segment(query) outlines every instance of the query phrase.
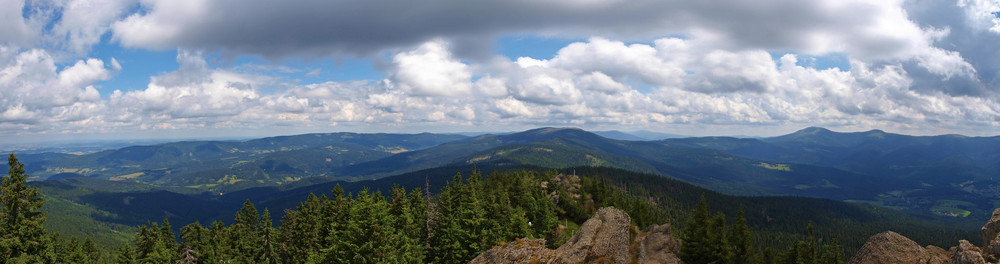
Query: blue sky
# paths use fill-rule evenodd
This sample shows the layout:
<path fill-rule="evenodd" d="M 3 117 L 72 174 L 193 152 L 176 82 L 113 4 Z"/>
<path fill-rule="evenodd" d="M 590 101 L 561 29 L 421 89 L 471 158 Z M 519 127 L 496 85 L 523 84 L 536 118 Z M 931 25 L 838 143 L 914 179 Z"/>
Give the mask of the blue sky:
<path fill-rule="evenodd" d="M 394 1 L 280 1 L 190 0 L 20 1 L 0 2 L 0 99 L 0 134 L 7 142 L 88 139 L 244 137 L 332 131 L 381 132 L 426 132 L 509 131 L 544 126 L 571 126 L 597 130 L 645 130 L 688 135 L 779 135 L 812 125 L 844 131 L 877 129 L 906 134 L 1000 135 L 1000 21 L 1000 1 L 870 1 L 854 0 L 680 1 L 638 0 L 482 1 L 430 0 L 414 6 Z"/>

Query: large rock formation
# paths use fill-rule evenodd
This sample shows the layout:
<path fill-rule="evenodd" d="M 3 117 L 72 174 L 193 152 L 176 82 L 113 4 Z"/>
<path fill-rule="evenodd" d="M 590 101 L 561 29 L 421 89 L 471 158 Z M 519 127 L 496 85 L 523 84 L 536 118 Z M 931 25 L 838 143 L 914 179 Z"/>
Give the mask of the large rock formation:
<path fill-rule="evenodd" d="M 669 225 L 653 226 L 641 232 L 636 232 L 628 215 L 623 211 L 610 207 L 598 209 L 594 216 L 586 221 L 574 236 L 556 250 L 551 250 L 544 247 L 545 240 L 534 240 L 520 239 L 512 243 L 491 249 L 481 254 L 469 263 L 630 263 L 634 261 L 641 263 L 681 263 L 676 256 L 680 248 L 680 240 L 673 237 Z"/>
<path fill-rule="evenodd" d="M 928 263 L 931 257 L 930 253 L 924 248 L 912 240 L 892 231 L 887 231 L 871 237 L 857 253 L 850 259 L 849 263 Z"/>
<path fill-rule="evenodd" d="M 982 250 L 966 240 L 960 240 L 958 246 L 952 247 L 949 251 L 933 246 L 922 248 L 915 242 L 903 236 L 891 231 L 884 232 L 871 237 L 865 245 L 850 259 L 849 263 L 853 264 L 870 263 L 939 263 L 962 264 L 977 264 L 994 263 L 1000 259 L 1000 209 L 996 209 L 991 218 L 981 229 L 985 244 Z"/>
<path fill-rule="evenodd" d="M 631 219 L 625 212 L 611 207 L 599 209 L 594 216 L 586 221 L 572 238 L 556 250 L 556 255 L 559 260 L 555 263 L 583 263 L 587 260 L 607 259 L 612 260 L 616 263 L 626 263 L 630 259 L 628 247 L 630 240 L 629 229 L 631 225 Z"/>
<path fill-rule="evenodd" d="M 980 249 L 972 244 L 966 240 L 960 240 L 958 245 L 957 250 L 952 257 L 950 264 L 985 264 L 986 262 L 984 259 Z"/>
<path fill-rule="evenodd" d="M 982 241 L 990 241 L 995 239 L 1000 231 L 1000 208 L 996 208 L 991 217 L 987 222 L 981 229 L 982 235 Z"/>

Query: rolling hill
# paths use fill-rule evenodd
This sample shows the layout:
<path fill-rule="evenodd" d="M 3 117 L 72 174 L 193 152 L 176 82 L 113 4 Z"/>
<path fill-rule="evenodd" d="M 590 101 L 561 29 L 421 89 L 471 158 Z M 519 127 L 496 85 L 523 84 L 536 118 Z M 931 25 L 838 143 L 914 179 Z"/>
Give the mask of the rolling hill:
<path fill-rule="evenodd" d="M 968 137 L 956 135 L 926 136 L 912 136 L 889 133 L 878 130 L 849 133 L 840 133 L 821 128 L 811 127 L 783 136 L 758 139 L 744 139 L 724 137 L 707 137 L 663 140 L 658 142 L 664 145 L 714 149 L 734 155 L 777 163 L 795 163 L 839 169 L 882 179 L 888 183 L 906 182 L 910 185 L 891 185 L 895 190 L 861 202 L 900 208 L 919 208 L 943 214 L 967 214 L 969 210 L 977 210 L 987 214 L 1000 200 L 1000 178 L 994 178 L 1000 171 L 1000 137 Z M 960 209 L 952 204 L 962 204 Z"/>
<path fill-rule="evenodd" d="M 165 186 L 186 186 L 216 191 L 223 191 L 256 186 L 285 183 L 299 180 L 304 177 L 323 176 L 337 177 L 341 175 L 331 174 L 334 168 L 386 157 L 399 153 L 426 148 L 466 137 L 457 135 L 439 134 L 377 134 L 329 133 L 265 138 L 239 142 L 217 141 L 188 141 L 145 146 L 134 146 L 83 155 L 66 155 L 25 161 L 29 173 L 34 176 L 33 180 L 56 179 L 76 177 L 88 177 L 119 181 L 141 182 Z"/>
<path fill-rule="evenodd" d="M 843 134 L 819 128 L 810 128 L 780 137 L 752 139 L 724 137 L 705 137 L 646 141 L 610 139 L 584 130 L 572 128 L 541 128 L 514 133 L 481 135 L 473 137 L 437 134 L 373 134 L 329 133 L 267 138 L 239 142 L 217 141 L 193 141 L 129 147 L 83 155 L 45 153 L 26 155 L 24 160 L 47 201 L 51 219 L 47 225 L 68 235 L 91 235 L 106 245 L 124 242 L 137 225 L 164 219 L 177 223 L 229 221 L 245 199 L 277 213 L 295 207 L 309 194 L 327 194 L 337 185 L 355 193 L 363 189 L 386 190 L 397 184 L 409 188 L 429 186 L 435 193 L 459 172 L 467 175 L 473 166 L 485 171 L 561 169 L 564 174 L 584 174 L 607 179 L 617 187 L 648 198 L 664 206 L 671 204 L 685 211 L 702 192 L 710 198 L 713 207 L 730 214 L 740 207 L 746 208 L 752 225 L 773 234 L 782 234 L 813 220 L 823 232 L 837 232 L 837 226 L 854 226 L 864 231 L 907 230 L 925 243 L 954 238 L 975 227 L 997 203 L 987 190 L 995 185 L 990 177 L 997 168 L 998 139 L 954 136 L 916 137 L 873 131 Z M 913 228 L 945 228 L 941 233 L 927 234 Z M 864 236 L 850 232 L 838 235 L 853 242 Z"/>
<path fill-rule="evenodd" d="M 820 128 L 809 128 L 784 136 L 754 139 L 723 137 L 705 137 L 643 141 L 610 139 L 591 132 L 573 128 L 540 128 L 514 133 L 481 135 L 473 137 L 437 134 L 362 134 L 346 133 L 314 134 L 257 139 L 239 142 L 211 141 L 193 141 L 129 147 L 84 155 L 47 154 L 29 157 L 28 166 L 37 179 L 60 179 L 80 177 L 188 188 L 191 192 L 230 193 L 257 187 L 297 186 L 334 180 L 361 181 L 443 167 L 465 166 L 563 168 L 583 166 L 611 167 L 674 178 L 727 194 L 759 196 L 789 195 L 844 200 L 924 213 L 964 216 L 986 212 L 1000 202 L 1000 186 L 992 178 L 1000 169 L 1000 138 L 965 137 L 952 135 L 921 137 L 892 134 L 877 130 L 853 133 L 839 133 Z"/>
<path fill-rule="evenodd" d="M 844 200 L 877 200 L 879 195 L 899 190 L 912 190 L 942 193 L 953 190 L 945 186 L 930 185 L 905 177 L 873 177 L 863 171 L 829 167 L 822 163 L 809 163 L 807 159 L 773 162 L 778 157 L 752 154 L 764 153 L 795 154 L 776 142 L 802 142 L 802 137 L 775 138 L 770 141 L 751 139 L 714 138 L 692 138 L 680 140 L 647 141 L 615 140 L 576 128 L 539 128 L 516 133 L 498 135 L 490 134 L 468 138 L 461 136 L 429 134 L 316 134 L 258 139 L 242 142 L 180 142 L 149 146 L 136 146 L 86 155 L 55 157 L 32 165 L 40 179 L 82 176 L 118 181 L 140 182 L 161 186 L 187 187 L 210 192 L 227 193 L 248 188 L 282 185 L 317 176 L 345 180 L 374 179 L 445 166 L 461 166 L 472 164 L 495 166 L 530 166 L 546 168 L 562 168 L 580 166 L 604 166 L 671 177 L 724 193 L 739 195 L 791 195 Z M 948 197 L 957 200 L 969 200 L 963 197 Z M 960 196 L 966 192 L 953 193 Z"/>

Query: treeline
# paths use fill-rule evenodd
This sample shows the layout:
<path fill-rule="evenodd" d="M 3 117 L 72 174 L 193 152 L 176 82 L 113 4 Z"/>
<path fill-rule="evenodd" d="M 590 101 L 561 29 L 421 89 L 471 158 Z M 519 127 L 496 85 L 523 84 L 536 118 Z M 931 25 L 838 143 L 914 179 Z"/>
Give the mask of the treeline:
<path fill-rule="evenodd" d="M 703 195 L 701 200 L 693 211 L 680 237 L 684 241 L 679 257 L 686 263 L 692 264 L 713 263 L 742 264 L 759 264 L 763 263 L 786 264 L 806 263 L 829 264 L 839 264 L 845 262 L 844 249 L 834 240 L 828 243 L 817 239 L 813 225 L 808 225 L 806 239 L 794 241 L 791 246 L 784 250 L 778 250 L 773 247 L 767 247 L 763 250 L 759 250 L 752 241 L 751 236 L 752 232 L 748 226 L 743 209 L 739 210 L 732 225 L 727 227 L 725 214 L 718 212 L 712 217 L 707 202 Z"/>
<path fill-rule="evenodd" d="M 477 171 L 465 179 L 459 174 L 430 202 L 425 199 L 426 195 L 419 189 L 406 190 L 396 186 L 387 194 L 365 190 L 353 195 L 336 186 L 329 197 L 311 195 L 295 209 L 286 211 L 279 227 L 272 227 L 270 213 L 266 208 L 261 214 L 250 201 L 246 201 L 230 226 L 218 220 L 207 227 L 194 222 L 181 228 L 178 243 L 167 219 L 162 224 L 152 223 L 141 227 L 132 244 L 121 248 L 116 259 L 117 263 L 416 263 L 461 263 L 469 261 L 481 252 L 499 243 L 525 237 L 558 239 L 565 234 L 557 230 L 556 208 L 540 184 L 543 174 L 527 171 L 494 174 L 484 179 Z"/>

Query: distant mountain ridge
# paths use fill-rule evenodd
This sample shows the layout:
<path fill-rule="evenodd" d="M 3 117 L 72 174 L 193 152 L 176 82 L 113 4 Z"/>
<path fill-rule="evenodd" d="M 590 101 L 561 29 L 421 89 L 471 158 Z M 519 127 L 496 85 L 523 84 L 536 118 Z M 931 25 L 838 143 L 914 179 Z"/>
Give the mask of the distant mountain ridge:
<path fill-rule="evenodd" d="M 363 189 L 387 190 L 395 183 L 409 188 L 429 186 L 432 192 L 440 188 L 458 172 L 465 174 L 474 166 L 483 171 L 528 168 L 538 170 L 574 168 L 582 171 L 603 168 L 622 174 L 640 173 L 669 178 L 662 186 L 679 186 L 681 181 L 700 187 L 684 187 L 702 193 L 706 189 L 730 195 L 756 196 L 726 198 L 737 200 L 761 200 L 757 196 L 803 196 L 882 206 L 930 218 L 945 216 L 977 218 L 993 206 L 991 170 L 996 168 L 997 137 L 967 137 L 950 135 L 921 137 L 893 134 L 878 130 L 842 134 L 822 128 L 807 128 L 788 135 L 768 138 L 700 137 L 645 141 L 612 139 L 580 129 L 547 127 L 506 134 L 486 134 L 473 137 L 443 134 L 366 134 L 344 133 L 314 134 L 257 139 L 240 142 L 191 141 L 129 147 L 84 155 L 42 154 L 25 156 L 32 175 L 57 180 L 33 182 L 51 198 L 59 216 L 67 214 L 80 223 L 105 222 L 97 227 L 130 232 L 126 227 L 165 217 L 184 222 L 224 219 L 246 198 L 277 211 L 296 206 L 308 193 L 325 194 L 337 184 L 352 192 Z M 774 218 L 774 212 L 752 212 L 763 218 Z M 72 230 L 90 231 L 73 221 Z M 624 181 L 621 188 L 641 183 Z"/>
<path fill-rule="evenodd" d="M 958 215 L 989 209 L 992 199 L 1000 199 L 1000 186 L 993 179 L 1000 171 L 1000 137 L 928 136 L 906 136 L 877 130 L 843 133 L 813 126 L 787 135 L 767 138 L 701 137 L 667 139 L 651 141 L 611 139 L 582 129 L 545 127 L 507 134 L 487 134 L 471 137 L 449 134 L 377 134 L 331 133 L 264 138 L 239 142 L 193 141 L 131 147 L 78 156 L 61 155 L 30 157 L 29 172 L 41 179 L 56 179 L 82 176 L 119 181 L 129 181 L 225 193 L 256 187 L 286 185 L 312 178 L 350 180 L 374 179 L 441 167 L 452 167 L 476 164 L 493 167 L 528 166 L 546 168 L 589 166 L 611 167 L 675 178 L 728 194 L 745 195 L 792 195 L 847 200 L 906 209 Z M 629 138 L 626 133 L 605 131 L 606 135 Z"/>
<path fill-rule="evenodd" d="M 986 213 L 993 208 L 993 200 L 1000 200 L 1000 177 L 994 177 L 1000 174 L 1000 137 L 970 137 L 958 135 L 912 136 L 890 133 L 879 130 L 843 133 L 816 127 L 809 127 L 790 134 L 771 138 L 749 139 L 714 137 L 671 139 L 660 141 L 663 145 L 716 149 L 734 155 L 778 163 L 795 163 L 841 169 L 893 182 L 918 183 L 919 187 L 892 185 L 894 190 L 863 202 L 901 208 L 922 208 L 939 214 L 952 215 L 966 215 L 971 212 Z"/>
<path fill-rule="evenodd" d="M 160 185 L 205 187 L 209 188 L 213 185 L 229 185 L 241 182 L 245 185 L 279 183 L 303 177 L 325 175 L 332 168 L 386 157 L 397 153 L 421 149 L 464 138 L 465 136 L 445 134 L 380 134 L 328 133 L 273 137 L 238 142 L 220 141 L 187 141 L 145 146 L 135 146 L 78 156 L 62 156 L 49 159 L 26 162 L 30 173 L 38 179 L 44 179 L 62 173 L 76 174 L 80 176 L 116 180 L 147 182 Z"/>

